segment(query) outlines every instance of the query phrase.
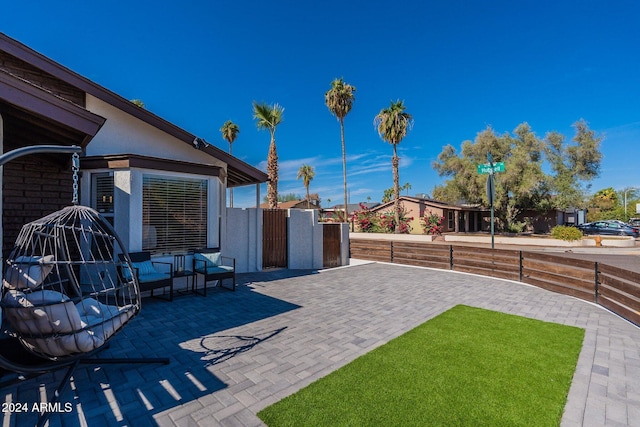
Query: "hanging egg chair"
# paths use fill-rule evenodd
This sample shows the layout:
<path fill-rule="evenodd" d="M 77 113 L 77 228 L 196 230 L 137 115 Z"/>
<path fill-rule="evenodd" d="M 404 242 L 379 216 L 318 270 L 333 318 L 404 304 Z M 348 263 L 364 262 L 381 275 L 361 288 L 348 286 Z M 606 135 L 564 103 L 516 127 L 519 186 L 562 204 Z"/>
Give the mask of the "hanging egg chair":
<path fill-rule="evenodd" d="M 109 222 L 92 208 L 78 205 L 79 147 L 41 145 L 24 147 L 0 155 L 0 166 L 22 155 L 41 153 L 73 153 L 73 205 L 62 209 L 23 226 L 5 265 L 0 303 L 0 334 L 9 336 L 0 338 L 0 388 L 61 368 L 69 368 L 49 400 L 50 406 L 59 400 L 76 368 L 81 364 L 126 364 L 169 363 L 169 358 L 101 358 L 91 357 L 107 346 L 108 341 L 139 313 L 141 306 L 139 286 L 129 255 Z M 37 426 L 45 425 L 50 413 L 41 411 Z M 1 377 L 8 372 L 18 375 L 8 381 Z"/>
<path fill-rule="evenodd" d="M 131 319 L 140 311 L 140 297 L 137 283 L 128 257 L 118 237 L 109 223 L 97 212 L 89 207 L 72 205 L 23 226 L 10 255 L 6 261 L 2 302 L 5 318 L 24 347 L 38 356 L 52 360 L 62 360 L 81 357 L 98 350 Z"/>

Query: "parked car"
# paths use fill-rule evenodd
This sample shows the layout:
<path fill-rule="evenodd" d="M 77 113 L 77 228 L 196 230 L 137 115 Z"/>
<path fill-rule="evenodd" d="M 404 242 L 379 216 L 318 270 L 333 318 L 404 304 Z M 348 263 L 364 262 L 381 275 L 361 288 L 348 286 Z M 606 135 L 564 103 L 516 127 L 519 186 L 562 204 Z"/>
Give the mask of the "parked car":
<path fill-rule="evenodd" d="M 635 228 L 640 228 L 640 218 L 630 218 L 629 223 L 629 225 Z"/>
<path fill-rule="evenodd" d="M 640 229 L 628 225 L 617 221 L 597 221 L 595 222 L 587 223 L 576 226 L 585 234 L 617 235 L 626 236 L 640 237 Z"/>

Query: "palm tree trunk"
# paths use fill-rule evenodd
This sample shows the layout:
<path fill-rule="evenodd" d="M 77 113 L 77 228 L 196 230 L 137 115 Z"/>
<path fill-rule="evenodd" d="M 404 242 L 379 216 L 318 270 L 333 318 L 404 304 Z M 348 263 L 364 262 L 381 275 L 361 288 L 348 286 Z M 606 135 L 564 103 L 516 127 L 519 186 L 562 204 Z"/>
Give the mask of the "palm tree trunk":
<path fill-rule="evenodd" d="M 230 203 L 230 207 L 233 208 L 233 188 L 229 188 Z M 229 154 L 232 155 L 232 143 L 229 143 Z"/>
<path fill-rule="evenodd" d="M 272 131 L 271 139 L 268 156 L 267 173 L 268 171 L 268 199 L 269 207 L 273 209 L 277 208 L 278 200 L 277 192 L 278 174 L 278 159 L 274 134 Z"/>
<path fill-rule="evenodd" d="M 394 198 L 394 205 L 395 233 L 400 233 L 399 194 L 399 159 L 397 155 L 397 144 L 393 144 L 393 156 L 392 160 L 393 176 Z"/>
<path fill-rule="evenodd" d="M 344 217 L 343 221 L 348 223 L 348 210 L 347 189 L 347 183 L 346 160 L 346 154 L 344 134 L 344 123 L 343 118 L 340 118 L 341 142 L 342 149 L 343 171 L 344 196 Z"/>
<path fill-rule="evenodd" d="M 309 188 L 309 184 L 305 185 L 306 189 L 307 208 L 308 209 L 310 209 L 310 201 Z"/>

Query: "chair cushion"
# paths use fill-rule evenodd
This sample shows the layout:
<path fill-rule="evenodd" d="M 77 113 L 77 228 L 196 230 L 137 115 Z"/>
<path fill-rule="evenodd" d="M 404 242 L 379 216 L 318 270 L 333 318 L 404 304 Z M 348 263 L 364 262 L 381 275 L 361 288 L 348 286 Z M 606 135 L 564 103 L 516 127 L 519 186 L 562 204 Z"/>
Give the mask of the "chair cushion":
<path fill-rule="evenodd" d="M 136 268 L 137 268 L 140 276 L 145 275 L 158 273 L 153 264 L 152 261 L 148 260 L 149 261 L 138 262 L 132 263 L 135 269 Z"/>
<path fill-rule="evenodd" d="M 26 293 L 15 290 L 9 290 L 3 299 L 7 319 L 13 328 L 18 332 L 35 335 L 43 335 L 57 333 L 69 333 L 83 328 L 77 309 L 67 296 L 57 291 L 45 290 Z"/>
<path fill-rule="evenodd" d="M 233 267 L 227 266 L 214 266 L 210 267 L 202 268 L 203 267 L 196 268 L 196 272 L 203 274 L 208 274 L 206 275 L 221 273 L 227 273 L 232 272 L 234 271 Z"/>
<path fill-rule="evenodd" d="M 65 295 L 55 291 L 48 290 L 25 293 L 11 289 L 2 300 L 6 306 L 7 319 L 18 333 L 29 334 L 19 339 L 33 351 L 53 357 L 66 356 L 77 353 L 86 353 L 99 347 L 135 314 L 135 307 L 131 304 L 120 307 L 103 304 L 92 298 L 87 298 L 75 304 Z"/>
<path fill-rule="evenodd" d="M 171 277 L 171 275 L 167 273 L 161 273 L 157 272 L 153 273 L 145 274 L 140 274 L 137 280 L 141 283 L 149 283 L 163 280 L 172 278 Z"/>
<path fill-rule="evenodd" d="M 219 265 L 221 260 L 221 252 L 214 252 L 212 253 L 194 253 L 194 259 L 204 261 L 207 267 L 214 267 Z M 203 263 L 196 263 L 196 265 L 201 267 Z"/>
<path fill-rule="evenodd" d="M 132 262 L 132 266 L 136 269 L 140 277 L 144 275 L 153 274 L 157 274 L 158 272 L 153 265 L 152 261 L 148 260 L 147 261 L 137 262 Z M 131 280 L 131 273 L 129 269 L 125 266 L 123 269 L 123 275 L 126 280 Z"/>
<path fill-rule="evenodd" d="M 45 256 L 21 256 L 15 259 L 8 268 L 3 282 L 6 288 L 11 289 L 16 289 L 35 288 L 39 286 L 53 269 L 55 259 L 53 255 Z"/>

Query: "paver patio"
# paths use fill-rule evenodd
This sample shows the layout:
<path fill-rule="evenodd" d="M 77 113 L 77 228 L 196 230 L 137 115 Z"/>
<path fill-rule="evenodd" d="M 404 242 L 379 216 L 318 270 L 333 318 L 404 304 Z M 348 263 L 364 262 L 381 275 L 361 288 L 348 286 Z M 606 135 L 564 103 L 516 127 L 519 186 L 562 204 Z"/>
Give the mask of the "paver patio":
<path fill-rule="evenodd" d="M 128 357 L 171 357 L 171 365 L 83 367 L 76 372 L 72 385 L 61 398 L 62 403 L 71 402 L 72 412 L 52 415 L 50 426 L 263 426 L 255 414 L 261 409 L 457 304 L 465 304 L 585 328 L 586 336 L 562 422 L 562 426 L 640 426 L 640 329 L 598 306 L 577 299 L 518 283 L 454 272 L 373 263 L 318 272 L 284 270 L 239 275 L 237 292 L 213 291 L 206 297 L 186 296 L 176 298 L 173 303 L 146 300 L 141 314 L 114 339 L 101 356 Z M 32 403 L 51 390 L 55 375 L 49 374 L 0 392 L 3 401 Z M 33 425 L 35 413 L 3 415 L 3 426 Z"/>

